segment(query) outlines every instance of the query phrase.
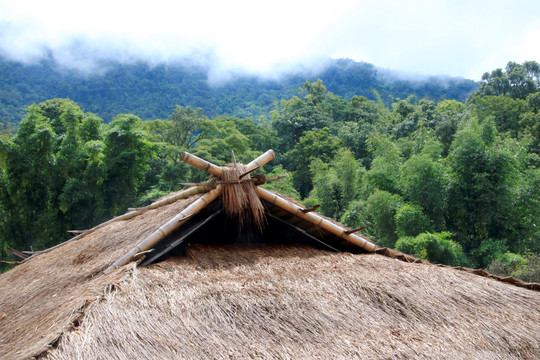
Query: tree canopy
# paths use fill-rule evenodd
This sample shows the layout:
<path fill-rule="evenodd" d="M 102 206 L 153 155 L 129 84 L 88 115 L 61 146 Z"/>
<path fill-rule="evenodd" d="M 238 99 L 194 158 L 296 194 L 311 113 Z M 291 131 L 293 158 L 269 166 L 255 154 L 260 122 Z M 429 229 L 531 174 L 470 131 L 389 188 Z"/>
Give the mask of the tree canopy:
<path fill-rule="evenodd" d="M 486 74 L 479 89 L 464 102 L 446 99 L 438 101 L 412 94 L 385 104 L 375 92 L 373 100 L 360 93 L 344 97 L 330 92 L 325 81 L 306 81 L 297 93 L 274 103 L 274 108 L 262 117 L 208 116 L 202 108 L 174 105 L 166 117 L 144 120 L 132 113 L 119 113 L 108 124 L 94 113 L 84 112 L 78 104 L 68 99 L 53 99 L 31 105 L 14 133 L 0 133 L 0 237 L 3 260 L 11 257 L 3 250 L 7 247 L 39 250 L 67 239 L 67 230 L 87 228 L 125 211 L 128 207 L 148 204 L 153 199 L 180 188 L 180 182 L 205 180 L 207 175 L 199 170 L 186 167 L 179 161 L 182 151 L 188 150 L 220 165 L 231 163 L 231 150 L 239 161 L 248 161 L 269 148 L 277 149 L 278 157 L 261 172 L 274 176 L 288 172 L 288 178 L 266 185 L 310 205 L 320 204 L 321 213 L 353 227 L 366 226 L 365 232 L 380 246 L 394 247 L 429 260 L 448 264 L 492 268 L 507 274 L 518 271 L 507 265 L 513 255 L 520 256 L 520 274 L 534 278 L 540 252 L 540 98 L 537 62 L 509 63 L 505 71 L 498 69 Z"/>

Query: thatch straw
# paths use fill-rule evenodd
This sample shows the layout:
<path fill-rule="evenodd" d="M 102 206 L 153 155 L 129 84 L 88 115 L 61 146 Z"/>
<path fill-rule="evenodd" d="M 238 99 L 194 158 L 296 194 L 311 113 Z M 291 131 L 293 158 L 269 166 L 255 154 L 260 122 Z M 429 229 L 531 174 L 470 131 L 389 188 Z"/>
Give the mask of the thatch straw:
<path fill-rule="evenodd" d="M 106 275 L 101 272 L 110 264 L 200 197 L 197 196 L 145 212 L 133 218 L 109 223 L 45 253 L 34 256 L 0 277 L 0 359 L 25 359 L 43 353 L 62 336 L 57 349 L 50 350 L 49 358 L 119 358 L 355 358 L 540 358 L 540 294 L 469 273 L 423 263 L 411 264 L 379 255 L 335 254 L 308 248 L 192 249 L 190 258 L 168 260 L 145 269 L 134 268 L 134 264 L 119 268 Z"/>
<path fill-rule="evenodd" d="M 0 322 L 0 359 L 25 359 L 47 350 L 48 344 L 54 343 L 59 336 L 69 328 L 87 302 L 99 298 L 107 284 L 114 284 L 123 270 L 114 271 L 107 275 L 101 275 L 102 271 L 131 248 L 185 208 L 200 195 L 188 199 L 179 201 L 156 210 L 150 210 L 128 220 L 113 222 L 79 238 L 65 243 L 60 247 L 31 257 L 21 264 L 0 276 L 0 316 L 6 315 Z"/>
<path fill-rule="evenodd" d="M 236 164 L 231 166 L 222 168 L 223 170 L 221 177 L 223 181 L 223 189 L 221 197 L 224 211 L 230 217 L 238 219 L 238 225 L 241 230 L 245 225 L 253 224 L 261 230 L 265 222 L 265 210 L 257 193 L 255 184 L 251 181 L 246 181 L 250 179 L 249 173 L 239 180 L 239 175 L 247 173 L 248 167 L 242 164 Z"/>
<path fill-rule="evenodd" d="M 508 276 L 504 277 L 495 275 L 481 269 L 475 269 L 457 266 L 458 267 L 452 267 L 452 269 L 463 271 L 473 274 L 493 279 L 520 287 L 536 291 L 540 291 L 540 283 L 531 283 L 512 277 Z M 402 253 L 393 249 L 387 248 L 377 248 L 374 252 L 385 256 L 407 262 L 414 263 L 424 263 L 428 264 L 429 262 L 425 260 L 420 259 L 407 254 Z M 436 266 L 443 267 L 451 267 L 443 264 L 436 264 Z"/>
<path fill-rule="evenodd" d="M 196 248 L 189 251 L 191 258 L 173 258 L 146 268 L 131 268 L 119 286 L 119 291 L 108 291 L 102 301 L 91 304 L 76 330 L 64 334 L 57 347 L 49 352 L 47 359 L 165 359 L 191 358 L 204 359 L 352 359 L 536 359 L 540 358 L 540 293 L 522 289 L 513 286 L 452 269 L 399 261 L 378 255 L 339 254 L 299 247 L 234 248 Z"/>

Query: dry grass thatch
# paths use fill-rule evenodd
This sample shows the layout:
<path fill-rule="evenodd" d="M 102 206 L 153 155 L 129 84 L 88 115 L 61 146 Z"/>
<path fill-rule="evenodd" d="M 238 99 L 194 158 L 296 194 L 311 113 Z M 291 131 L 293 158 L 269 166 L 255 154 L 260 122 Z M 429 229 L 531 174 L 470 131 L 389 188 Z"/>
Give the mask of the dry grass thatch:
<path fill-rule="evenodd" d="M 289 246 L 249 248 L 191 247 L 186 258 L 175 258 L 144 268 L 137 268 L 132 264 L 103 275 L 103 270 L 199 197 L 194 197 L 143 212 L 132 218 L 110 223 L 42 254 L 33 257 L 0 277 L 0 359 L 24 359 L 35 355 L 53 359 L 154 358 L 358 358 L 540 358 L 540 293 L 524 289 L 465 272 L 424 263 L 408 263 L 380 255 L 356 255 Z"/>
<path fill-rule="evenodd" d="M 238 219 L 238 224 L 240 229 L 247 225 L 252 224 L 262 230 L 265 220 L 264 208 L 259 197 L 256 192 L 254 183 L 248 179 L 252 179 L 249 174 L 242 177 L 243 182 L 238 182 L 239 176 L 247 172 L 247 167 L 242 164 L 237 164 L 227 167 L 223 167 L 222 179 L 224 183 L 221 197 L 224 210 L 228 216 Z"/>
<path fill-rule="evenodd" d="M 119 285 L 119 291 L 108 291 L 102 300 L 91 305 L 76 330 L 65 334 L 56 348 L 47 354 L 46 359 L 131 359 L 136 358 L 153 359 L 174 358 L 243 359 L 262 358 L 283 359 L 296 358 L 341 359 L 359 358 L 372 359 L 408 358 L 445 359 L 538 359 L 540 355 L 540 294 L 467 273 L 425 264 L 408 263 L 377 255 L 336 254 L 309 248 L 287 247 L 243 248 L 199 248 L 190 250 L 190 258 L 173 258 L 146 268 L 130 268 Z"/>
<path fill-rule="evenodd" d="M 99 298 L 108 284 L 114 284 L 121 275 L 121 271 L 115 271 L 107 275 L 102 274 L 103 270 L 141 240 L 149 235 L 193 201 L 192 197 L 155 210 L 150 210 L 128 220 L 113 222 L 89 234 L 67 242 L 52 250 L 33 257 L 9 271 L 0 275 L 0 333 L 0 359 L 23 359 L 40 353 L 47 350 L 49 344 L 54 343 L 63 332 L 71 327 L 72 322 L 77 318 L 87 302 Z"/>

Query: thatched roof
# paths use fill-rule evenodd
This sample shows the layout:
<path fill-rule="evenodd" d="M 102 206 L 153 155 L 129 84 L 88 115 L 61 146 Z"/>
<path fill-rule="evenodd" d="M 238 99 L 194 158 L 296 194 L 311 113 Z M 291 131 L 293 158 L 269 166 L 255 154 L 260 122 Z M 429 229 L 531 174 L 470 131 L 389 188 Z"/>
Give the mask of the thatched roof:
<path fill-rule="evenodd" d="M 172 358 L 247 359 L 259 358 L 346 359 L 356 358 L 375 359 L 403 358 L 472 359 L 537 359 L 540 352 L 540 299 L 537 293 L 450 269 L 402 262 L 378 255 L 339 254 L 299 247 L 231 248 L 196 248 L 191 249 L 189 258 L 174 258 L 147 268 L 130 268 L 118 286 L 119 291 L 108 291 L 101 300 L 91 305 L 78 328 L 62 337 L 57 347 L 47 355 L 52 359 L 131 359 L 135 358 L 156 359 Z"/>
<path fill-rule="evenodd" d="M 147 236 L 162 224 L 187 206 L 194 199 L 186 199 L 155 210 L 151 210 L 129 220 L 114 222 L 91 233 L 68 242 L 50 251 L 31 257 L 26 261 L 0 276 L 0 318 L 0 359 L 22 359 L 41 353 L 63 333 L 80 314 L 86 304 L 99 298 L 108 285 L 116 283 L 122 275 L 123 269 L 106 275 L 102 274 L 103 270 L 124 253 L 139 240 Z"/>
<path fill-rule="evenodd" d="M 540 358 L 540 293 L 465 272 L 426 263 L 409 263 L 378 254 L 337 253 L 308 246 L 268 245 L 260 246 L 189 246 L 185 257 L 176 257 L 141 268 L 132 263 L 105 275 L 101 272 L 121 254 L 192 202 L 191 198 L 142 214 L 129 220 L 114 222 L 93 232 L 31 259 L 0 276 L 0 358 L 21 359 L 41 354 L 50 359 L 157 358 L 423 358 Z"/>
<path fill-rule="evenodd" d="M 219 216 L 219 198 L 184 223 L 183 227 L 163 240 L 162 257 L 144 267 L 137 267 L 135 262 L 103 272 L 133 247 L 156 232 L 164 224 L 196 203 L 203 195 L 199 194 L 158 207 L 150 207 L 101 226 L 55 248 L 32 257 L 0 277 L 0 359 L 38 357 L 55 359 L 212 358 L 490 358 L 540 358 L 540 293 L 456 269 L 440 267 L 382 248 L 375 253 L 334 252 L 325 247 L 344 249 L 343 238 L 323 229 L 314 230 L 298 208 L 298 215 L 289 213 L 275 203 L 263 200 L 268 222 L 260 237 L 247 236 L 240 245 L 234 243 L 246 234 L 227 233 L 228 216 Z M 167 250 L 181 238 L 188 244 L 179 251 Z M 212 216 L 214 222 L 204 222 L 203 218 Z"/>

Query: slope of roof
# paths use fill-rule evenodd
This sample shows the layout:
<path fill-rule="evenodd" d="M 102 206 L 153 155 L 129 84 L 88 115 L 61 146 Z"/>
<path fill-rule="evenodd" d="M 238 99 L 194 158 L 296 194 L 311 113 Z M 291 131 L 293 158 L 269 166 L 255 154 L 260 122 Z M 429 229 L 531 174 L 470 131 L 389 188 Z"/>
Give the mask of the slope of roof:
<path fill-rule="evenodd" d="M 65 243 L 47 252 L 33 256 L 9 271 L 0 275 L 0 333 L 0 359 L 23 359 L 40 353 L 48 349 L 48 345 L 55 342 L 62 332 L 70 328 L 73 320 L 79 316 L 78 312 L 83 309 L 87 301 L 93 301 L 101 295 L 108 284 L 114 284 L 121 275 L 122 269 L 103 275 L 103 270 L 137 243 L 146 237 L 192 202 L 196 195 L 191 199 L 181 200 L 155 210 L 150 210 L 128 220 L 113 222 L 91 233 Z"/>
<path fill-rule="evenodd" d="M 49 359 L 125 359 L 142 358 L 146 359 L 183 358 L 218 359 L 288 358 L 341 359 L 359 358 L 374 359 L 404 358 L 427 359 L 491 358 L 502 359 L 539 359 L 540 352 L 540 294 L 456 270 L 418 263 L 408 263 L 378 255 L 358 255 L 291 246 L 239 247 L 193 247 L 188 248 L 188 257 L 174 258 L 142 268 L 131 266 L 115 289 L 109 288 L 101 298 L 92 303 L 73 331 L 63 334 L 57 346 L 43 357 Z"/>
<path fill-rule="evenodd" d="M 223 226 L 214 224 L 214 246 L 191 245 L 185 248 L 188 257 L 172 257 L 145 267 L 136 267 L 134 261 L 127 265 L 110 266 L 123 258 L 133 260 L 140 244 L 199 202 L 206 195 L 190 194 L 190 198 L 177 200 L 177 193 L 160 202 L 160 206 L 133 211 L 41 254 L 33 256 L 0 277 L 0 358 L 17 359 L 39 356 L 57 359 L 68 358 L 229 358 L 275 357 L 280 358 L 422 357 L 475 358 L 540 358 L 540 292 L 523 289 L 468 273 L 423 262 L 407 263 L 387 256 L 330 252 L 312 247 L 294 245 L 294 240 L 277 237 L 281 245 L 271 241 L 261 246 L 224 246 L 219 236 L 225 234 Z M 337 247 L 343 246 L 339 241 L 350 239 L 361 244 L 371 244 L 359 236 L 351 237 L 342 226 L 293 204 L 285 206 L 286 198 L 257 189 L 273 226 L 292 226 L 309 239 L 315 236 Z M 183 227 L 163 241 L 167 245 L 185 237 Z M 198 216 L 207 216 L 218 200 L 198 208 Z M 200 220 L 182 215 L 181 222 L 189 228 Z M 201 244 L 206 235 L 200 233 L 192 239 Z M 331 231 L 316 226 L 325 223 Z"/>

